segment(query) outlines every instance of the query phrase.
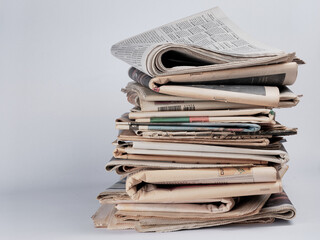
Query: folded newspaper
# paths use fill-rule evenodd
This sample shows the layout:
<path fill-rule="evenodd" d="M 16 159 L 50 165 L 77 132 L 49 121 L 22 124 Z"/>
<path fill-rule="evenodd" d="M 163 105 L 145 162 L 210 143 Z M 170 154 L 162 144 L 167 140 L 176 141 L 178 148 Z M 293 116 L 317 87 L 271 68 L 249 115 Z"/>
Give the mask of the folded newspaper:
<path fill-rule="evenodd" d="M 271 223 L 276 219 L 289 220 L 295 217 L 296 210 L 285 192 L 278 193 L 252 196 L 243 197 L 239 199 L 227 198 L 213 199 L 211 203 L 199 204 L 156 204 L 118 203 L 114 205 L 107 203 L 102 203 L 102 205 L 92 217 L 96 227 L 112 229 L 135 229 L 140 232 L 161 232 L 174 231 L 186 229 L 193 229 L 233 224 Z M 177 208 L 180 212 L 175 212 Z"/>
<path fill-rule="evenodd" d="M 218 145 L 231 146 L 246 147 L 257 148 L 264 149 L 262 148 L 271 149 L 280 149 L 280 143 L 286 141 L 281 137 L 274 136 L 270 133 L 255 135 L 196 135 L 192 136 L 188 135 L 175 137 L 172 135 L 161 136 L 156 134 L 151 135 L 147 137 L 145 136 L 138 135 L 134 132 L 130 130 L 120 130 L 118 136 L 118 144 L 128 141 L 136 141 L 159 142 L 186 143 L 206 144 L 211 145 Z M 296 128 L 295 131 L 285 130 L 281 133 L 285 133 L 284 135 L 296 134 Z"/>
<path fill-rule="evenodd" d="M 287 166 L 284 166 L 278 170 L 272 167 L 264 166 L 256 167 L 234 167 L 199 169 L 181 169 L 145 170 L 132 173 L 125 178 L 119 181 L 98 195 L 98 199 L 101 204 L 140 203 L 209 203 L 216 199 L 244 196 L 259 195 L 281 192 L 282 189 L 281 178 L 287 170 Z M 199 180 L 201 176 L 197 176 L 197 172 L 206 179 L 202 185 L 194 183 Z M 179 171 L 182 176 L 172 176 Z M 205 182 L 221 182 L 220 184 L 206 183 Z M 167 183 L 163 180 L 169 177 Z M 211 176 L 210 172 L 217 172 Z M 181 181 L 175 181 L 180 177 Z M 267 168 L 266 172 L 262 171 Z M 195 196 L 195 190 L 197 193 Z"/>
<path fill-rule="evenodd" d="M 261 109 L 247 109 L 217 110 L 195 111 L 181 111 L 143 112 L 130 112 L 128 115 L 129 119 L 133 119 L 137 122 L 237 122 L 256 123 L 275 124 L 274 118 L 275 112 L 269 109 L 259 108 Z"/>
<path fill-rule="evenodd" d="M 127 94 L 128 102 L 134 105 L 136 107 L 131 111 L 138 111 L 140 110 L 144 112 L 153 111 L 187 111 L 194 110 L 194 111 L 203 110 L 235 109 L 253 108 L 257 108 L 257 105 L 248 104 L 244 104 L 228 102 L 215 101 L 209 100 L 203 100 L 195 98 L 181 97 L 170 95 L 163 94 L 153 91 L 146 87 L 136 82 L 129 82 L 126 87 L 121 90 Z M 295 94 L 286 86 L 279 87 L 279 95 L 273 95 L 274 101 L 279 101 L 277 108 L 287 108 L 296 106 L 299 102 L 300 96 Z M 265 102 L 261 102 L 261 107 L 268 107 Z"/>
<path fill-rule="evenodd" d="M 190 98 L 205 101 L 223 102 L 228 104 L 233 103 L 244 105 L 265 106 L 270 108 L 273 107 L 282 107 L 281 100 L 281 94 L 280 90 L 284 86 L 271 86 L 274 85 L 282 85 L 275 81 L 268 80 L 266 75 L 261 76 L 263 82 L 258 83 L 253 79 L 257 77 L 252 77 L 244 82 L 244 78 L 238 79 L 230 79 L 231 75 L 229 72 L 225 73 L 225 77 L 228 80 L 220 81 L 213 81 L 211 77 L 207 77 L 207 81 L 199 74 L 199 79 L 186 76 L 175 75 L 168 77 L 169 76 L 162 77 L 161 81 L 158 81 L 160 77 L 152 78 L 137 69 L 131 68 L 129 71 L 130 78 L 140 84 L 151 89 L 155 92 L 174 96 L 184 98 Z M 254 75 L 259 74 L 252 70 L 247 68 L 246 70 Z M 258 72 L 265 74 L 266 69 L 259 69 Z M 240 72 L 239 69 L 232 69 L 232 71 Z M 277 67 L 281 64 L 276 64 Z"/>
<path fill-rule="evenodd" d="M 252 38 L 238 27 L 224 14 L 220 8 L 216 7 L 194 15 L 173 22 L 124 40 L 112 46 L 111 52 L 116 57 L 124 61 L 143 72 L 151 76 L 177 74 L 206 72 L 261 65 L 267 65 L 276 63 L 289 63 L 288 67 L 284 64 L 283 68 L 278 65 L 275 70 L 269 70 L 268 66 L 264 72 L 273 79 L 276 78 L 276 82 L 286 85 L 291 84 L 295 81 L 297 68 L 296 63 L 290 63 L 295 57 L 294 53 L 288 54 L 278 49 L 266 45 Z M 234 71 L 235 75 L 234 78 L 243 78 L 257 75 L 250 72 L 238 74 Z M 212 73 L 208 80 L 212 80 Z M 224 77 L 225 80 L 227 75 L 223 73 Z M 261 78 L 256 81 L 260 82 Z"/>
<path fill-rule="evenodd" d="M 115 171 L 121 175 L 125 175 L 129 174 L 143 170 L 148 170 L 153 169 L 158 170 L 163 169 L 161 170 L 176 169 L 193 169 L 208 168 L 206 169 L 212 168 L 235 167 L 252 167 L 256 165 L 265 165 L 268 164 L 262 161 L 258 162 L 243 161 L 245 163 L 235 163 L 233 164 L 229 162 L 225 164 L 219 163 L 218 164 L 214 163 L 201 164 L 197 163 L 182 163 L 171 161 L 173 162 L 167 161 L 157 161 L 152 159 L 146 160 L 119 159 L 113 158 L 106 164 L 106 171 Z"/>
<path fill-rule="evenodd" d="M 249 148 L 243 148 L 229 147 L 199 144 L 184 143 L 168 143 L 142 142 L 136 141 L 129 145 L 118 145 L 114 151 L 114 157 L 120 158 L 124 155 L 128 154 L 151 155 L 178 156 L 187 156 L 196 157 L 200 160 L 202 157 L 229 159 L 246 159 L 271 162 L 278 163 L 285 163 L 289 161 L 289 157 L 283 146 L 280 150 L 253 149 Z"/>

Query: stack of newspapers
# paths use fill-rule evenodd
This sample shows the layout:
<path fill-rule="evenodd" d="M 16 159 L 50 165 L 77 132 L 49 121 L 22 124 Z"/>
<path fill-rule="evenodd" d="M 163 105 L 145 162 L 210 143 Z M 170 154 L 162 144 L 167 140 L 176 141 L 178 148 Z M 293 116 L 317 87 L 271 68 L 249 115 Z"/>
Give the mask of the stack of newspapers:
<path fill-rule="evenodd" d="M 119 132 L 112 158 L 106 165 L 107 171 L 115 171 L 121 176 L 121 180 L 97 195 L 101 205 L 92 218 L 96 227 L 104 227 L 110 229 L 135 229 L 141 232 L 155 231 L 160 232 L 235 224 L 272 223 L 276 219 L 291 220 L 295 215 L 295 209 L 282 187 L 282 179 L 288 168 L 289 157 L 284 147 L 285 136 L 297 134 L 297 129 L 286 126 L 276 120 L 275 109 L 294 107 L 299 101 L 299 97 L 286 86 L 295 83 L 298 65 L 304 63 L 292 53 L 286 53 L 254 40 L 241 30 L 216 7 L 129 38 L 114 45 L 111 50 L 113 55 L 131 65 L 128 76 L 132 79 L 123 90 L 133 107 L 129 113 L 125 113 L 116 120 L 116 128 Z"/>

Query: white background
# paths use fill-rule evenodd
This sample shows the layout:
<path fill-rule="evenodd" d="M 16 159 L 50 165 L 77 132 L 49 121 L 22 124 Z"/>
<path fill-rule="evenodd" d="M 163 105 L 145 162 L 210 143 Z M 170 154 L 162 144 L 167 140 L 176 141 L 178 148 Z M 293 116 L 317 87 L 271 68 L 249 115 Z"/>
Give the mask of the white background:
<path fill-rule="evenodd" d="M 316 240 L 320 232 L 319 188 L 320 178 L 319 138 L 320 40 L 320 1 L 227 1 L 176 1 L 172 0 L 150 1 L 145 0 L 127 1 L 68 1 L 64 0 L 52 1 L 0 1 L 0 151 L 1 157 L 0 180 L 0 239 L 106 239 L 111 237 L 131 239 L 152 238 L 199 238 L 214 237 L 227 239 L 236 237 L 248 239 L 259 235 L 259 239 L 275 238 L 288 234 L 289 238 L 300 239 L 303 235 Z M 277 110 L 277 120 L 286 125 L 299 128 L 298 136 L 289 137 L 286 147 L 291 157 L 289 170 L 284 179 L 284 186 L 289 196 L 297 209 L 297 217 L 289 222 L 278 222 L 272 225 L 238 226 L 217 228 L 162 234 L 139 234 L 132 231 L 111 231 L 94 228 L 90 218 L 99 205 L 95 198 L 97 194 L 118 178 L 114 173 L 105 173 L 104 166 L 111 156 L 112 144 L 117 132 L 114 127 L 114 119 L 131 108 L 120 90 L 130 80 L 127 76 L 128 65 L 109 54 L 112 44 L 131 36 L 177 19 L 211 8 L 218 6 L 237 24 L 256 39 L 289 52 L 295 51 L 307 64 L 300 67 L 297 81 L 292 88 L 296 93 L 305 94 L 297 108 Z"/>

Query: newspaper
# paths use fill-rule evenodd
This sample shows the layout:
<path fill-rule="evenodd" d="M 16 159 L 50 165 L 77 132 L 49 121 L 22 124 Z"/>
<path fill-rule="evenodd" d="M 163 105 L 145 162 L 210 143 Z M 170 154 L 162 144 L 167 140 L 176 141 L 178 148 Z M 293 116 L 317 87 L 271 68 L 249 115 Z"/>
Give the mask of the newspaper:
<path fill-rule="evenodd" d="M 215 185 L 208 185 L 204 184 L 194 185 L 178 185 L 169 187 L 165 187 L 154 184 L 147 184 L 142 187 L 139 191 L 130 191 L 127 188 L 127 194 L 134 200 L 139 200 L 152 202 L 159 203 L 169 203 L 192 202 L 211 202 L 213 198 L 237 197 L 242 196 L 257 195 L 275 193 L 282 191 L 281 179 L 275 182 L 251 183 L 238 183 Z M 195 191 L 197 194 L 195 195 Z"/>
<path fill-rule="evenodd" d="M 222 219 L 202 221 L 200 220 L 185 220 L 177 218 L 170 220 L 161 218 L 151 217 L 142 219 L 138 221 L 135 227 L 136 230 L 142 232 L 158 231 L 162 232 L 167 231 L 175 231 L 185 229 L 193 229 L 205 227 L 221 226 L 222 225 L 238 223 L 240 224 L 257 223 L 272 223 L 275 219 L 290 220 L 295 217 L 296 210 L 284 191 L 279 193 L 272 194 L 268 200 L 264 205 L 262 209 L 253 214 L 249 214 L 245 216 L 230 217 Z M 231 211 L 225 214 L 232 213 L 232 209 Z"/>
<path fill-rule="evenodd" d="M 106 189 L 106 190 L 100 193 L 97 198 L 101 204 L 109 204 L 130 203 L 157 203 L 157 201 L 144 200 L 140 199 L 139 201 L 135 200 L 134 200 L 127 194 L 126 187 L 126 178 L 122 178 L 122 179 Z M 285 165 L 277 165 L 275 166 L 274 166 L 277 170 L 279 178 L 282 178 L 286 172 L 289 166 Z M 192 203 L 197 202 L 195 203 L 204 202 L 210 202 L 211 198 L 209 199 L 204 200 L 204 199 L 197 198 L 197 200 L 191 197 L 191 199 L 183 199 L 181 203 Z M 162 203 L 167 203 L 171 202 L 170 200 L 168 201 L 162 201 Z M 260 189 L 264 191 L 267 189 Z M 245 189 L 246 192 L 249 189 Z"/>
<path fill-rule="evenodd" d="M 200 99 L 184 97 L 181 97 L 163 94 L 153 91 L 147 88 L 140 84 L 133 82 L 129 82 L 126 87 L 121 90 L 127 94 L 127 99 L 129 103 L 133 104 L 136 108 L 133 109 L 133 111 L 177 111 L 187 111 L 194 110 L 192 111 L 205 110 L 234 109 L 255 108 L 257 107 L 255 105 L 245 104 L 226 102 L 222 102 L 209 100 L 205 101 Z M 280 93 L 279 98 L 279 103 L 277 108 L 287 108 L 292 107 L 297 105 L 301 96 L 294 94 L 288 87 L 284 86 L 279 88 Z M 263 105 L 260 107 L 268 107 Z"/>
<path fill-rule="evenodd" d="M 219 214 L 228 212 L 239 202 L 240 198 L 222 198 L 220 199 L 215 199 L 210 203 L 173 204 L 169 204 L 149 203 L 145 204 L 135 203 L 122 203 L 114 205 L 112 204 L 102 204 L 100 207 L 92 217 L 95 227 L 106 227 L 110 229 L 131 229 L 130 221 L 127 219 L 120 224 L 120 218 L 113 222 L 111 221 L 114 217 L 114 216 L 118 209 L 121 212 L 139 212 L 144 211 L 148 212 L 152 211 L 157 212 L 165 212 L 179 214 L 184 213 L 199 214 Z"/>
<path fill-rule="evenodd" d="M 235 164 L 229 163 L 225 164 L 219 163 L 220 164 L 210 163 L 205 164 L 193 163 L 183 163 L 166 161 L 144 160 L 120 159 L 112 158 L 106 165 L 106 171 L 115 171 L 121 175 L 128 174 L 139 171 L 153 169 L 157 170 L 162 169 L 166 170 L 171 169 L 188 169 L 211 168 L 235 167 L 251 167 L 254 165 L 251 163 L 247 163 Z"/>
<path fill-rule="evenodd" d="M 140 110 L 144 112 L 153 111 L 188 111 L 193 110 L 191 111 L 204 110 L 208 110 L 231 109 L 254 108 L 257 106 L 243 104 L 223 102 L 213 101 L 172 101 L 162 102 L 156 101 L 150 102 L 142 100 L 140 100 L 139 103 L 139 109 L 136 110 L 138 111 Z M 132 111 L 136 111 L 135 107 Z"/>
<path fill-rule="evenodd" d="M 268 109 L 251 109 L 217 110 L 195 111 L 174 111 L 152 112 L 130 112 L 128 115 L 129 119 L 133 119 L 137 122 L 183 122 L 202 122 L 227 122 L 258 123 L 275 124 L 275 116 L 274 111 Z"/>
<path fill-rule="evenodd" d="M 255 196 L 250 196 L 241 198 L 231 210 L 227 212 L 219 214 L 203 213 L 175 213 L 167 212 L 145 211 L 120 211 L 115 208 L 115 205 L 106 203 L 102 203 L 100 208 L 97 211 L 92 217 L 93 220 L 96 227 L 104 227 L 110 229 L 134 229 L 136 225 L 142 223 L 143 219 L 145 219 L 149 225 L 153 225 L 153 227 L 163 227 L 164 224 L 168 224 L 175 219 L 183 220 L 190 219 L 190 217 L 195 220 L 199 221 L 199 217 L 203 221 L 210 221 L 214 220 L 221 221 L 221 219 L 232 218 L 236 218 L 254 215 L 258 213 L 261 209 L 268 199 L 270 195 L 259 195 Z M 153 224 L 152 221 L 153 220 L 149 221 L 151 213 L 157 219 L 156 221 L 161 224 Z"/>
<path fill-rule="evenodd" d="M 215 168 L 205 168 L 205 167 L 194 169 L 190 168 L 155 170 L 146 170 L 135 173 L 127 177 L 126 188 L 127 192 L 135 192 L 141 190 L 141 184 L 181 185 L 190 184 L 215 184 L 238 183 L 263 182 L 275 182 L 277 179 L 277 172 L 275 168 L 270 166 L 248 167 L 224 167 L 220 166 Z"/>
<path fill-rule="evenodd" d="M 129 75 L 130 78 L 151 89 L 154 89 L 163 85 L 176 84 L 200 83 L 208 85 L 214 84 L 216 85 L 220 84 L 227 85 L 237 84 L 242 85 L 266 85 L 273 86 L 292 85 L 295 81 L 297 76 L 298 64 L 294 62 L 289 63 L 275 64 L 271 65 L 240 68 L 235 69 L 219 70 L 207 72 L 191 73 L 161 76 L 153 77 L 153 78 L 135 68 L 129 68 Z"/>
<path fill-rule="evenodd" d="M 219 133 L 234 132 L 240 133 L 255 132 L 259 131 L 261 129 L 260 125 L 256 124 L 242 123 L 225 123 L 203 122 L 197 122 L 185 123 L 181 122 L 171 123 L 144 123 L 138 122 L 129 121 L 125 122 L 116 122 L 116 129 L 123 130 L 132 130 L 136 132 L 143 131 L 154 131 L 152 130 L 159 131 L 210 131 Z"/>
<path fill-rule="evenodd" d="M 215 214 L 224 213 L 230 211 L 234 207 L 236 203 L 235 199 L 240 199 L 238 198 L 222 198 L 218 199 L 213 199 L 211 203 L 204 204 L 200 203 L 198 204 L 194 203 L 188 204 L 187 203 L 183 204 L 183 203 L 177 204 L 173 203 L 169 204 L 161 203 L 149 203 L 145 204 L 137 203 L 121 203 L 116 205 L 115 208 L 120 211 L 138 211 L 138 212 L 142 211 L 151 212 L 149 211 L 158 212 L 183 213 L 206 213 Z"/>
<path fill-rule="evenodd" d="M 272 223 L 275 219 L 290 220 L 296 216 L 296 210 L 285 192 L 281 192 L 270 195 L 262 195 L 240 198 L 240 202 L 235 205 L 230 211 L 219 214 L 197 214 L 177 213 L 150 211 L 120 211 L 116 209 L 114 205 L 108 204 L 103 204 L 92 217 L 93 220 L 96 227 L 102 227 L 110 229 L 134 229 L 140 232 L 161 232 L 176 231 L 186 229 L 193 229 L 226 225 L 231 224 L 243 224 L 266 223 Z"/>
<path fill-rule="evenodd" d="M 211 140 L 203 139 L 203 141 L 199 139 L 195 141 L 191 141 L 190 139 L 186 139 L 182 138 L 172 139 L 171 143 L 187 143 L 198 144 L 224 146 L 228 147 L 229 146 L 233 146 L 243 148 L 261 149 L 268 150 L 281 150 L 284 144 L 287 140 L 282 137 L 273 137 L 271 138 L 266 138 L 265 144 L 261 144 L 262 138 L 252 139 L 244 139 L 242 141 L 236 140 L 231 139 L 230 141 L 227 139 L 215 140 Z M 143 137 L 138 136 L 137 138 L 133 138 L 131 139 L 130 135 L 126 135 L 127 140 L 122 140 L 118 139 L 113 142 L 113 145 L 117 146 L 118 145 L 132 146 L 133 141 L 156 142 L 168 142 L 166 139 L 152 138 L 147 139 Z M 237 141 L 240 143 L 237 145 Z M 120 135 L 121 139 L 123 137 Z"/>
<path fill-rule="evenodd" d="M 170 83 L 167 77 L 163 81 L 157 82 L 153 81 L 157 79 L 152 79 L 145 74 L 137 70 L 129 71 L 129 75 L 132 79 L 156 92 L 169 95 L 183 97 L 193 98 L 205 100 L 236 103 L 272 107 L 277 107 L 279 104 L 279 88 L 276 86 L 269 86 L 273 84 L 267 83 L 265 85 L 244 84 L 243 81 L 237 81 L 230 84 L 220 84 L 215 81 L 207 82 L 200 76 L 197 83 L 193 77 L 189 82 L 185 77 L 181 77 L 181 80 L 174 82 L 171 80 L 172 84 L 168 84 Z M 231 73 L 225 73 L 227 79 L 230 77 Z M 231 71 L 239 72 L 239 69 L 234 69 Z M 247 82 L 254 82 L 251 78 Z"/>
<path fill-rule="evenodd" d="M 141 136 L 136 135 L 133 131 L 129 130 L 120 130 L 117 139 L 119 145 L 121 142 L 132 141 L 138 141 L 161 142 L 167 142 L 169 141 L 175 143 L 193 143 L 198 144 L 219 145 L 230 146 L 247 147 L 256 148 L 271 147 L 271 149 L 279 149 L 280 147 L 279 142 L 284 141 L 282 137 L 272 137 L 272 135 L 268 135 L 260 136 L 252 135 L 232 136 L 216 135 L 209 138 L 200 136 L 192 138 L 188 138 L 180 137 L 173 138 L 169 136 L 158 137 L 149 137 L 149 138 Z"/>
<path fill-rule="evenodd" d="M 226 139 L 224 140 L 231 139 L 238 140 L 239 143 L 241 139 L 246 139 L 246 136 L 248 139 L 263 138 L 271 138 L 271 136 L 281 136 L 292 135 L 296 134 L 296 130 L 290 131 L 292 130 L 281 130 L 261 131 L 250 134 L 246 133 L 247 135 L 241 133 L 235 132 L 226 132 L 204 131 L 201 132 L 197 131 L 153 131 L 155 130 L 149 131 L 142 131 L 138 130 L 135 131 L 136 135 L 141 136 L 145 138 L 157 138 L 162 139 L 164 138 L 177 139 L 181 138 L 186 139 L 198 138 L 209 139 Z"/>
<path fill-rule="evenodd" d="M 129 70 L 129 77 L 141 85 L 153 90 L 154 92 L 185 98 L 189 98 L 210 101 L 241 104 L 272 107 L 279 107 L 279 88 L 282 88 L 284 83 L 288 84 L 283 80 L 275 79 L 274 75 L 270 76 L 266 76 L 266 67 L 251 67 L 253 68 L 248 68 L 225 70 L 220 75 L 216 72 L 212 73 L 197 73 L 196 75 L 186 74 L 152 78 L 139 70 L 133 68 Z M 238 78 L 234 79 L 233 75 L 240 75 L 244 69 L 247 75 L 250 73 L 255 77 Z M 297 73 L 297 64 L 294 69 L 295 70 L 287 69 L 295 72 L 293 73 L 282 73 L 281 76 L 292 76 L 296 77 Z M 258 72 L 264 76 L 257 77 Z M 212 80 L 218 78 L 216 79 L 226 78 L 223 80 Z M 297 63 L 287 63 L 288 65 Z M 282 66 L 278 64 L 277 67 Z"/>
<path fill-rule="evenodd" d="M 282 136 L 286 136 L 293 135 L 297 134 L 297 129 L 293 128 L 277 129 L 270 129 L 266 129 L 254 134 L 221 135 L 215 134 L 211 132 L 202 132 L 201 134 L 197 134 L 197 132 L 187 132 L 175 134 L 161 131 L 154 131 L 149 135 L 142 134 L 137 135 L 133 131 L 125 130 L 120 130 L 118 137 L 118 143 L 115 143 L 115 145 L 119 144 L 120 145 L 124 142 L 136 141 L 157 142 L 187 143 L 201 144 L 214 145 L 219 145 L 232 146 L 256 148 L 261 149 L 279 149 L 283 146 L 280 144 L 286 141 Z"/>
<path fill-rule="evenodd" d="M 185 143 L 175 143 L 157 142 L 159 143 L 151 142 L 132 142 L 132 145 L 118 145 L 113 153 L 114 157 L 118 158 L 122 158 L 126 155 L 148 155 L 155 156 L 159 155 L 166 156 L 171 156 L 194 157 L 200 159 L 204 157 L 206 158 L 225 159 L 237 159 L 254 160 L 271 162 L 283 164 L 289 161 L 289 157 L 283 146 L 280 150 L 255 149 L 247 148 L 242 148 L 219 146 L 199 144 Z"/>
<path fill-rule="evenodd" d="M 151 192 L 140 195 L 137 200 L 138 195 L 130 196 L 126 190 L 126 177 L 99 194 L 97 198 L 101 204 L 139 203 L 210 203 L 215 199 L 234 197 L 257 195 L 262 195 L 274 192 L 278 192 L 282 190 L 281 179 L 277 179 L 277 182 L 257 183 L 244 183 L 222 184 L 205 184 L 177 186 L 172 185 L 172 191 L 168 191 L 168 188 L 158 188 L 154 186 L 150 189 L 154 194 Z M 196 190 L 197 195 L 193 195 Z M 150 186 L 149 184 L 144 186 Z"/>
<path fill-rule="evenodd" d="M 126 182 L 126 190 L 128 195 L 135 200 L 144 200 L 160 202 L 163 201 L 175 203 L 176 201 L 180 202 L 188 199 L 193 200 L 211 198 L 215 196 L 218 198 L 227 197 L 232 197 L 264 194 L 279 191 L 281 188 L 280 182 L 275 185 L 277 178 L 277 172 L 275 167 L 237 167 L 201 169 L 179 169 L 157 170 L 150 170 L 140 171 L 128 176 Z M 262 186 L 256 190 L 256 183 L 263 183 L 264 188 L 271 188 L 262 190 Z M 238 187 L 239 183 L 243 184 L 242 187 L 233 189 L 233 187 Z M 193 194 L 196 188 L 197 194 Z M 247 189 L 243 189 L 244 185 Z M 230 190 L 234 191 L 231 194 Z M 246 191 L 249 190 L 253 192 Z"/>
<path fill-rule="evenodd" d="M 166 74 L 176 74 L 190 72 L 203 72 L 217 70 L 269 64 L 283 62 L 289 62 L 293 60 L 295 54 L 287 54 L 280 50 L 266 45 L 257 41 L 252 38 L 238 27 L 217 7 L 176 21 L 124 40 L 112 46 L 111 51 L 114 56 L 122 60 L 151 76 Z"/>
<path fill-rule="evenodd" d="M 260 164 L 265 165 L 272 161 L 276 163 L 282 162 L 275 158 L 264 158 L 261 161 L 261 157 L 254 156 L 248 159 L 244 158 L 233 158 L 226 155 L 217 157 L 207 156 L 209 157 L 199 156 L 188 156 L 166 155 L 162 155 L 140 154 L 136 154 L 126 153 L 124 149 L 117 148 L 114 153 L 114 158 L 119 159 L 133 160 L 150 161 L 159 161 L 174 162 L 181 163 L 204 164 L 232 164 L 230 165 L 237 164 Z"/>
<path fill-rule="evenodd" d="M 291 135 L 296 133 L 296 129 L 284 126 L 277 122 L 268 120 L 262 121 L 266 119 L 266 115 L 259 115 L 254 109 L 252 113 L 257 113 L 258 115 L 251 117 L 241 116 L 237 117 L 233 116 L 221 117 L 191 116 L 179 116 L 177 113 L 171 112 L 166 113 L 162 112 L 160 113 L 171 114 L 167 117 L 155 117 L 130 120 L 127 114 L 124 114 L 120 117 L 116 119 L 116 129 L 123 130 L 132 130 L 136 135 L 150 138 L 161 137 L 169 137 L 174 138 L 185 137 L 201 138 L 207 138 L 209 137 L 214 138 L 217 136 L 230 137 L 232 140 L 232 136 L 259 135 L 275 135 L 279 136 L 284 135 Z M 273 118 L 272 110 L 270 113 L 269 117 Z M 177 114 L 177 117 L 170 117 L 172 114 Z M 195 115 L 201 111 L 194 111 Z M 228 115 L 230 111 L 223 111 Z M 251 124 L 249 120 L 256 122 Z M 200 112 L 203 113 L 208 114 L 208 112 Z M 184 114 L 188 115 L 189 111 Z M 263 112 L 261 113 L 265 114 L 268 112 Z M 224 122 L 220 122 L 223 118 Z M 226 122 L 227 118 L 230 122 Z M 248 124 L 245 120 L 249 121 Z"/>
<path fill-rule="evenodd" d="M 208 162 L 217 163 L 246 163 L 249 159 L 249 162 L 258 161 L 258 162 L 262 161 L 274 163 L 285 163 L 289 160 L 288 156 L 285 152 L 281 151 L 280 155 L 276 153 L 273 155 L 253 154 L 247 153 L 240 154 L 236 152 L 213 152 L 209 151 L 205 152 L 195 151 L 178 151 L 151 149 L 139 149 L 132 147 L 118 147 L 114 150 L 113 155 L 115 158 L 128 159 L 135 159 L 142 160 L 146 158 L 149 159 L 160 160 L 159 156 L 168 161 L 174 161 L 174 159 L 178 157 L 184 159 L 184 163 L 189 161 L 194 162 L 204 163 Z M 141 157 L 145 155 L 145 158 Z"/>
<path fill-rule="evenodd" d="M 178 221 L 182 221 L 179 223 L 188 222 L 199 222 L 217 220 L 222 220 L 230 218 L 231 216 L 235 217 L 252 215 L 253 213 L 257 214 L 270 196 L 270 194 L 263 195 L 257 195 L 253 196 L 239 197 L 240 201 L 229 211 L 225 213 L 219 214 L 201 213 L 181 213 L 177 214 L 169 212 L 151 211 L 127 211 L 119 210 L 114 213 L 117 218 L 121 218 L 125 220 L 129 219 L 133 219 L 138 220 L 144 222 L 148 222 L 149 224 L 157 222 L 162 218 L 162 223 L 167 222 L 167 224 L 174 223 Z M 151 216 L 154 217 L 154 221 L 150 219 Z"/>

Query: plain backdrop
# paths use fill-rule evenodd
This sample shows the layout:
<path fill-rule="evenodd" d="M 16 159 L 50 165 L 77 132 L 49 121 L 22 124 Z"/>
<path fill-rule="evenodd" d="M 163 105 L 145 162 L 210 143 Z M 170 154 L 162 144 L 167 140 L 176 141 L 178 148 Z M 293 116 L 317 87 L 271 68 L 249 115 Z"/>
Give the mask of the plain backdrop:
<path fill-rule="evenodd" d="M 120 238 L 201 238 L 213 236 L 221 238 L 250 238 L 259 235 L 260 239 L 288 236 L 298 239 L 305 235 L 314 240 L 320 232 L 319 188 L 320 180 L 319 136 L 320 44 L 320 1 L 281 1 L 277 0 L 215 1 L 150 0 L 84 1 L 79 0 L 35 1 L 0 0 L 0 154 L 1 159 L 0 178 L 0 239 L 87 239 L 115 237 Z M 294 52 L 308 64 L 300 66 L 297 82 L 290 88 L 298 94 L 304 95 L 299 105 L 293 109 L 276 110 L 277 120 L 288 126 L 300 128 L 298 136 L 291 136 L 285 145 L 291 157 L 289 170 L 283 180 L 285 189 L 297 209 L 297 217 L 289 222 L 278 222 L 272 225 L 241 226 L 227 227 L 163 234 L 138 234 L 131 231 L 110 231 L 94 228 L 90 218 L 99 205 L 95 199 L 96 195 L 119 177 L 112 173 L 107 173 L 104 168 L 111 155 L 113 148 L 111 144 L 117 133 L 114 127 L 114 119 L 131 108 L 121 90 L 129 80 L 127 73 L 129 66 L 111 55 L 110 49 L 113 44 L 128 37 L 180 18 L 217 6 L 243 29 L 258 40 L 288 52 Z"/>

